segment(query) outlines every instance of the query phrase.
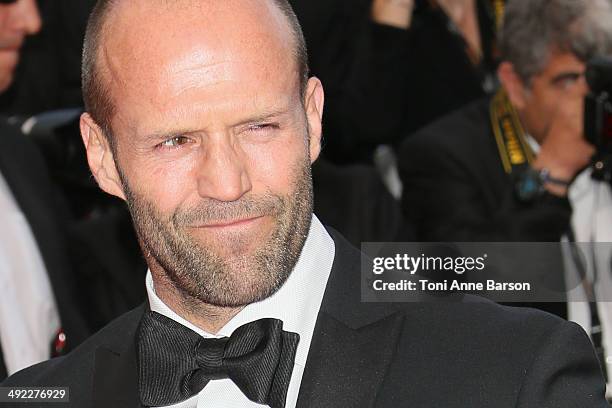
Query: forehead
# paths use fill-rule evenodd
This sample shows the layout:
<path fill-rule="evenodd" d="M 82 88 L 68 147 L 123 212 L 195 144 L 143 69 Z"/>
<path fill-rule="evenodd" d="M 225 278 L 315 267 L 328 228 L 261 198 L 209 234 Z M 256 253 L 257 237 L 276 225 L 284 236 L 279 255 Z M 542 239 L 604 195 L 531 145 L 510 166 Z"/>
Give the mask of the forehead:
<path fill-rule="evenodd" d="M 254 107 L 279 102 L 279 95 L 289 96 L 297 85 L 298 77 L 291 30 L 282 12 L 265 0 L 181 1 L 131 0 L 121 2 L 110 16 L 105 36 L 99 51 L 101 68 L 108 81 L 118 116 L 133 119 L 144 111 L 157 112 L 160 116 L 173 111 L 198 108 L 204 109 L 226 105 L 250 104 Z M 246 107 L 233 106 L 242 109 Z"/>
<path fill-rule="evenodd" d="M 564 52 L 555 50 L 551 53 L 543 70 L 538 76 L 545 78 L 549 78 L 564 73 L 583 73 L 585 70 L 586 64 L 573 54 L 570 52 Z"/>

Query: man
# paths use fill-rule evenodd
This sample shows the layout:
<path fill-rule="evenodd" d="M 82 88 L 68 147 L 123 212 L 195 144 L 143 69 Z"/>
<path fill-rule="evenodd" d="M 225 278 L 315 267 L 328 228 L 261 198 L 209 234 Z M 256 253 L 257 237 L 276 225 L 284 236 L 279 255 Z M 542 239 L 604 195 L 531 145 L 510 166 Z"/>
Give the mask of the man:
<path fill-rule="evenodd" d="M 361 255 L 336 233 L 328 233 L 312 213 L 310 166 L 320 152 L 323 88 L 318 78 L 308 78 L 304 43 L 297 20 L 284 0 L 172 1 L 128 0 L 99 2 L 91 17 L 85 44 L 83 77 L 88 113 L 81 118 L 81 129 L 92 173 L 102 189 L 127 200 L 150 272 L 146 279 L 149 303 L 114 321 L 71 355 L 26 370 L 4 382 L 4 386 L 69 386 L 71 407 L 173 406 L 280 407 L 445 406 L 449 407 L 606 406 L 597 362 L 586 335 L 574 325 L 536 311 L 512 311 L 488 302 L 398 305 L 361 303 L 358 273 Z"/>
<path fill-rule="evenodd" d="M 31 132 L 43 148 L 51 173 L 69 201 L 72 212 L 78 220 L 78 249 L 72 257 L 79 266 L 79 277 L 85 284 L 81 285 L 82 303 L 89 324 L 95 330 L 139 304 L 147 297 L 141 283 L 147 269 L 139 248 L 128 211 L 123 202 L 100 191 L 91 176 L 79 132 L 78 116 L 74 121 L 43 134 Z M 26 106 L 53 106 L 65 108 L 81 102 L 80 59 L 87 18 L 96 2 L 91 0 L 40 1 L 46 28 L 36 38 L 36 47 L 29 47 L 24 54 L 16 94 L 9 99 L 21 106 L 11 106 L 22 114 L 33 114 L 18 101 L 26 102 Z M 361 166 L 341 167 L 323 160 L 318 160 L 313 168 L 313 179 L 316 213 L 325 224 L 332 226 L 357 247 L 363 241 L 387 241 L 395 238 L 401 217 L 398 201 L 388 193 L 373 167 Z M 342 89 L 343 83 L 334 79 L 345 76 L 350 64 L 350 57 L 339 57 L 347 63 L 338 64 L 338 49 L 347 54 L 353 49 L 344 44 L 355 36 L 360 22 L 361 7 L 354 7 L 355 0 L 343 0 L 339 2 L 300 0 L 293 0 L 292 4 L 306 29 L 305 36 L 308 42 L 310 68 L 320 77 Z M 341 90 L 326 87 L 326 107 L 338 95 L 344 94 Z M 340 18 L 338 11 L 350 10 L 344 3 L 351 3 L 350 16 Z M 40 71 L 41 61 L 45 67 L 43 76 Z M 328 134 L 333 125 L 327 123 Z M 330 121 L 329 108 L 326 117 Z M 77 77 L 80 84 L 74 85 Z"/>
<path fill-rule="evenodd" d="M 66 250 L 66 244 L 62 231 L 61 205 L 50 181 L 40 152 L 4 121 L 0 125 L 0 226 L 0 285 L 4 290 L 0 302 L 0 378 L 4 379 L 7 375 L 66 351 L 71 346 L 76 344 L 89 333 L 74 302 L 73 282 Z M 34 0 L 19 0 L 0 2 L 0 92 L 4 92 L 12 82 L 14 70 L 19 59 L 20 49 L 26 36 L 35 33 L 40 29 L 41 23 Z"/>
<path fill-rule="evenodd" d="M 609 1 L 528 0 L 510 0 L 508 4 L 499 44 L 502 60 L 499 69 L 499 78 L 503 86 L 495 98 L 481 101 L 458 111 L 406 139 L 400 154 L 400 171 L 405 191 L 402 204 L 405 216 L 415 223 L 418 239 L 428 241 L 523 242 L 559 242 L 564 235 L 579 242 L 609 242 L 612 238 L 609 226 L 612 219 L 612 194 L 609 184 L 593 180 L 588 166 L 595 150 L 583 136 L 583 101 L 588 89 L 584 75 L 587 61 L 597 55 L 612 55 L 612 6 Z M 597 319 L 604 320 L 604 341 L 612 347 L 612 317 L 606 304 L 598 304 L 598 310 L 590 310 L 587 303 L 571 303 L 568 311 L 565 304 L 542 306 L 578 322 L 588 331 L 597 331 Z M 605 258 L 599 282 L 609 281 L 610 254 L 602 254 Z M 569 258 L 565 270 L 573 272 L 588 265 L 573 265 L 582 260 Z M 552 270 L 563 270 L 562 256 L 553 261 Z M 599 287 L 597 296 L 601 299 L 611 298 Z M 569 281 L 582 281 L 577 274 Z"/>

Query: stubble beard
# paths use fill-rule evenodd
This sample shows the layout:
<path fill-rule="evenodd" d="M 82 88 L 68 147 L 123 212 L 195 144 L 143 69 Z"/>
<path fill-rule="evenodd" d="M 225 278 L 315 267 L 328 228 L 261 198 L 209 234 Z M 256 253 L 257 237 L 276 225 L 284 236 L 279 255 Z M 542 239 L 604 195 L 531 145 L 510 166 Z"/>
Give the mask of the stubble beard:
<path fill-rule="evenodd" d="M 294 168 L 291 175 L 292 189 L 290 194 L 283 196 L 267 193 L 263 195 L 246 197 L 231 203 L 205 199 L 194 208 L 178 209 L 168 216 L 160 214 L 153 203 L 131 189 L 123 176 L 121 177 L 126 198 L 141 246 L 149 261 L 158 264 L 168 280 L 182 296 L 181 303 L 188 308 L 195 307 L 199 302 L 216 307 L 239 307 L 263 300 L 277 291 L 287 280 L 299 258 L 309 230 L 313 212 L 313 192 L 310 162 L 305 160 Z M 245 252 L 240 250 L 252 246 L 253 242 L 245 242 L 244 237 L 237 235 L 228 242 L 221 243 L 227 250 L 221 251 L 212 244 L 203 244 L 188 231 L 188 226 L 218 220 L 242 219 L 263 215 L 271 217 L 274 223 L 270 236 L 253 250 Z"/>

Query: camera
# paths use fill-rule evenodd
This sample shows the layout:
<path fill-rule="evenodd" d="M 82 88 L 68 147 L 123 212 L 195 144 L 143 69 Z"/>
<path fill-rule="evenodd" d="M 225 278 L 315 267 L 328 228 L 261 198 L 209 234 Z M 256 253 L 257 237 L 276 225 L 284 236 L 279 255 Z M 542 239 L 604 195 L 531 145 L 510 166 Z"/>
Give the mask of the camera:
<path fill-rule="evenodd" d="M 595 57 L 587 63 L 586 78 L 590 91 L 585 100 L 584 130 L 586 139 L 596 147 L 596 154 L 593 166 L 593 178 L 612 181 L 612 57 Z"/>
<path fill-rule="evenodd" d="M 607 154 L 612 154 L 612 57 L 599 57 L 593 59 L 587 64 L 586 75 L 586 79 L 590 89 L 585 101 L 585 134 L 588 141 L 596 146 L 598 153 Z"/>

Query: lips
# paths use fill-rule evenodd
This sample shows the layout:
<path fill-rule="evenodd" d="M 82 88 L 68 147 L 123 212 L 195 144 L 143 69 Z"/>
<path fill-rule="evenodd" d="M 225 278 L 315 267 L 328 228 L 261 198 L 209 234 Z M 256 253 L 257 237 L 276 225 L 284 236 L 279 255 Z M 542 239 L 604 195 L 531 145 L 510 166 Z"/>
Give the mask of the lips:
<path fill-rule="evenodd" d="M 4 42 L 0 41 L 0 50 L 5 51 L 18 51 L 22 48 L 23 40 L 8 40 Z"/>
<path fill-rule="evenodd" d="M 262 216 L 253 216 L 255 217 L 241 218 L 243 219 L 225 220 L 216 221 L 205 223 L 207 224 L 197 226 L 197 228 L 217 228 L 236 227 L 245 226 L 254 222 L 264 217 Z"/>

